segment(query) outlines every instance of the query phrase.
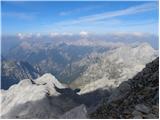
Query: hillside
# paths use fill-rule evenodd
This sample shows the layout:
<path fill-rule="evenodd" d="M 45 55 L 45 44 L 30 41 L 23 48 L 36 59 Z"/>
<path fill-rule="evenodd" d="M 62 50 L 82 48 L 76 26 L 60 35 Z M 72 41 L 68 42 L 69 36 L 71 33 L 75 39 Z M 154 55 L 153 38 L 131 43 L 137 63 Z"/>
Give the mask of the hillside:
<path fill-rule="evenodd" d="M 94 112 L 89 116 L 92 118 L 103 118 L 108 119 L 108 118 L 112 119 L 116 118 L 116 119 L 120 118 L 127 119 L 135 118 L 140 119 L 145 118 L 150 119 L 159 118 L 159 84 L 159 57 L 152 62 L 146 65 L 144 69 L 131 79 L 120 84 L 120 86 L 116 89 L 114 91 L 111 95 L 107 100 L 104 100 L 103 104 Z"/>
<path fill-rule="evenodd" d="M 94 90 L 102 88 L 103 89 L 108 89 L 118 87 L 120 83 L 129 79 L 130 78 L 131 78 L 139 72 L 144 68 L 146 64 L 150 62 L 158 56 L 158 52 L 152 48 L 149 44 L 145 43 L 144 43 L 137 46 L 133 46 L 129 45 L 120 46 L 119 48 L 111 50 L 109 52 L 101 54 L 95 55 L 93 56 L 97 56 L 96 62 L 92 62 L 94 60 L 94 59 L 89 60 L 93 63 L 91 64 L 90 64 L 86 71 L 83 72 L 76 80 L 72 82 L 70 86 L 73 87 L 77 87 L 81 88 L 81 92 L 82 94 L 87 92 L 94 91 Z"/>
<path fill-rule="evenodd" d="M 39 70 L 35 68 L 27 62 L 21 61 L 15 61 L 7 60 L 3 59 L 2 62 L 2 71 L 1 75 L 2 73 L 1 80 L 1 88 L 3 89 L 7 89 L 12 85 L 17 83 L 21 80 L 26 79 L 34 79 L 40 76 L 40 71 L 37 71 Z"/>
<path fill-rule="evenodd" d="M 159 58 L 150 63 L 146 65 L 146 67 L 133 78 L 121 83 L 118 88 L 115 88 L 110 91 L 103 89 L 95 89 L 94 91 L 88 92 L 82 94 L 80 89 L 71 89 L 66 85 L 61 83 L 52 75 L 48 73 L 34 80 L 26 79 L 21 81 L 17 84 L 12 86 L 7 90 L 1 90 L 2 106 L 1 117 L 4 118 L 65 118 L 124 118 L 158 118 L 158 114 L 159 108 L 158 109 L 159 94 L 158 96 L 159 86 L 158 80 L 159 74 Z"/>

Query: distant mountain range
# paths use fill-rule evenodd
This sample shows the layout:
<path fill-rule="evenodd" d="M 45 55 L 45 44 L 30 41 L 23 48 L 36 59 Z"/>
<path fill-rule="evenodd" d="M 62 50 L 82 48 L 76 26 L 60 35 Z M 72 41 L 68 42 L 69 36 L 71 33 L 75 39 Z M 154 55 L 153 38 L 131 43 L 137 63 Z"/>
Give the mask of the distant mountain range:
<path fill-rule="evenodd" d="M 23 61 L 29 64 L 34 68 L 40 70 L 41 74 L 50 73 L 56 76 L 58 80 L 64 83 L 70 84 L 77 79 L 78 79 L 83 75 L 89 71 L 88 67 L 93 66 L 97 63 L 103 59 L 105 59 L 105 55 L 107 55 L 108 51 L 116 49 L 122 46 L 133 46 L 131 47 L 137 46 L 145 42 L 149 43 L 154 49 L 157 49 L 158 41 L 158 37 L 153 35 L 148 34 L 128 33 L 110 33 L 103 35 L 90 34 L 88 33 L 84 35 L 80 34 L 50 34 L 46 35 L 34 34 L 23 34 L 21 33 L 16 36 L 2 36 L 2 56 L 10 61 Z M 22 78 L 28 78 L 27 76 Z M 100 57 L 103 56 L 103 58 Z"/>
<path fill-rule="evenodd" d="M 91 34 L 79 35 L 61 35 L 41 36 L 29 35 L 29 36 L 18 34 L 21 36 L 2 36 L 2 57 L 1 62 L 2 66 L 1 73 L 1 90 L 2 106 L 1 117 L 4 118 L 158 118 L 158 98 L 159 100 L 158 91 L 158 65 L 159 67 L 158 51 L 155 44 L 157 40 L 157 36 L 138 34 L 117 34 L 111 34 L 107 36 L 89 35 Z"/>
<path fill-rule="evenodd" d="M 136 73 L 140 71 L 144 68 L 146 64 L 150 62 L 158 56 L 158 51 L 154 50 L 149 44 L 146 43 L 136 46 L 125 45 L 120 47 L 116 49 L 111 50 L 108 52 L 102 54 L 98 54 L 97 57 L 98 58 L 96 62 L 89 65 L 87 69 L 75 80 L 72 82 L 70 86 L 73 87 L 77 87 L 81 88 L 81 93 L 85 92 L 83 93 L 89 92 L 93 90 L 101 88 L 110 89 L 117 87 L 122 82 L 128 80 L 128 79 L 133 77 Z"/>
<path fill-rule="evenodd" d="M 92 85 L 87 83 L 95 84 L 92 81 L 100 82 L 100 79 L 104 80 L 108 79 L 113 86 L 118 86 L 121 81 L 126 80 L 134 75 L 144 67 L 144 65 L 154 59 L 158 55 L 156 50 L 154 50 L 148 43 L 137 45 L 132 45 L 122 44 L 114 48 L 103 47 L 97 46 L 96 47 L 92 46 L 82 46 L 68 45 L 64 43 L 57 46 L 47 46 L 47 44 L 43 47 L 39 45 L 35 46 L 37 44 L 31 44 L 27 45 L 23 43 L 16 47 L 9 53 L 4 57 L 2 64 L 2 89 L 8 89 L 12 85 L 23 79 L 31 78 L 35 78 L 42 74 L 49 73 L 55 75 L 57 79 L 63 83 L 70 84 L 71 87 L 77 87 L 84 88 L 81 92 L 85 90 L 85 85 Z"/>
<path fill-rule="evenodd" d="M 39 70 L 33 67 L 33 66 L 26 62 L 22 61 L 16 62 L 18 61 L 14 61 L 3 59 L 2 58 L 1 71 L 2 69 L 1 78 L 1 89 L 8 89 L 11 85 L 16 84 L 21 80 L 26 79 L 33 79 L 37 78 L 41 75 Z"/>
<path fill-rule="evenodd" d="M 29 40 L 31 39 L 28 40 L 20 40 L 19 39 L 20 43 L 12 48 L 10 48 L 10 52 L 7 53 L 7 52 L 2 53 L 5 58 L 14 61 L 25 61 L 32 65 L 33 66 L 39 66 L 42 72 L 44 73 L 48 72 L 54 74 L 57 78 L 63 82 L 68 83 L 69 83 L 79 76 L 79 74 L 83 72 L 85 70 L 86 66 L 80 66 L 76 63 L 89 55 L 93 52 L 95 52 L 102 53 L 107 51 L 112 48 L 96 46 L 84 46 L 78 45 L 80 46 L 74 45 L 69 45 L 65 43 L 55 44 L 57 43 L 51 40 L 48 43 L 47 40 L 41 40 L 41 38 L 38 42 L 34 40 Z M 77 71 L 74 70 L 77 69 Z"/>
<path fill-rule="evenodd" d="M 142 72 L 138 73 L 134 78 L 129 80 L 121 83 L 118 88 L 111 91 L 105 90 L 97 91 L 97 90 L 79 95 L 79 89 L 72 89 L 61 83 L 51 74 L 45 74 L 39 78 L 33 81 L 29 79 L 23 80 L 16 85 L 11 86 L 8 90 L 1 90 L 2 106 L 1 117 L 4 118 L 53 118 L 86 118 L 151 118 L 158 118 L 159 105 L 158 101 L 159 97 L 158 92 L 159 61 L 158 57 L 157 59 L 150 63 L 146 65 Z"/>

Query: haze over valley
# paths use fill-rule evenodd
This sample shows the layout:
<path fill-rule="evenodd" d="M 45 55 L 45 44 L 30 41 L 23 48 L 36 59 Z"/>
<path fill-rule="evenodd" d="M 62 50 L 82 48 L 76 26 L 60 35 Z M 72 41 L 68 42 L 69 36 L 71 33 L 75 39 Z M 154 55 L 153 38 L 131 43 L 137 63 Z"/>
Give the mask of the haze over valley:
<path fill-rule="evenodd" d="M 57 119 L 61 118 L 65 119 L 98 118 L 127 119 L 138 118 L 140 119 L 145 118 L 150 119 L 159 118 L 159 44 L 159 35 L 157 29 L 158 19 L 157 14 L 158 6 L 157 2 L 117 2 L 97 2 L 60 2 L 56 1 L 22 2 L 7 2 L 2 2 L 2 25 L 1 48 L 1 86 L 2 110 L 0 115 L 2 118 L 41 119 Z M 67 7 L 69 4 L 71 8 Z"/>
<path fill-rule="evenodd" d="M 99 64 L 100 61 L 107 60 L 107 57 L 111 57 L 117 54 L 121 54 L 118 59 L 122 60 L 125 55 L 128 58 L 130 58 L 125 64 L 131 60 L 134 61 L 138 58 L 135 58 L 139 56 L 144 56 L 142 65 L 144 65 L 152 60 L 156 56 L 158 55 L 157 47 L 158 40 L 158 36 L 148 35 L 142 34 L 142 35 L 122 33 L 110 35 L 112 34 L 106 34 L 106 38 L 104 35 L 102 36 L 86 34 L 85 36 L 77 35 L 59 35 L 51 36 L 47 35 L 43 36 L 30 35 L 26 35 L 8 36 L 2 36 L 2 71 L 9 72 L 4 74 L 4 79 L 9 74 L 13 74 L 18 77 L 14 77 L 15 81 L 19 81 L 23 79 L 31 78 L 35 79 L 37 77 L 46 73 L 50 73 L 54 75 L 59 80 L 64 83 L 70 84 L 73 81 L 77 79 L 91 66 L 94 64 Z M 111 60 L 106 63 L 102 63 L 102 67 L 103 66 L 110 63 L 114 64 L 115 68 L 118 69 L 113 60 Z M 22 68 L 23 73 L 19 72 L 16 72 L 16 64 Z M 136 51 L 135 56 L 134 54 L 130 56 L 130 51 L 132 54 L 132 51 Z M 150 52 L 145 56 L 143 55 L 146 50 Z M 34 71 L 38 71 L 35 73 L 39 75 L 31 75 Z M 101 68 L 98 68 L 103 71 L 101 66 L 101 65 L 97 65 Z M 11 41 L 16 44 L 10 44 Z M 13 61 L 21 62 L 19 64 Z M 127 37 L 129 40 L 129 42 L 126 41 Z M 25 66 L 21 64 L 26 63 Z M 2 85 L 3 81 L 7 81 L 2 79 Z M 156 42 L 152 42 L 153 39 Z M 132 60 L 132 56 L 135 60 Z M 103 75 L 106 72 L 102 72 Z M 23 75 L 27 73 L 29 75 Z M 145 60 L 145 58 L 150 60 Z M 115 74 L 117 72 L 114 70 Z M 28 72 L 26 70 L 27 68 Z M 6 87 L 9 88 L 9 86 Z"/>

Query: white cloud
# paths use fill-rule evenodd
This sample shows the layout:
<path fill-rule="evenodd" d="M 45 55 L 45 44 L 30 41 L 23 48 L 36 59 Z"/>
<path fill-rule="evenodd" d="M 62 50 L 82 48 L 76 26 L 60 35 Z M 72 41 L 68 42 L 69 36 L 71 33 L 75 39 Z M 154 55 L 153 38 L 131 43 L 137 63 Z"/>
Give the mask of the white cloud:
<path fill-rule="evenodd" d="M 52 37 L 57 36 L 60 34 L 56 32 L 51 32 L 49 35 Z"/>
<path fill-rule="evenodd" d="M 38 37 L 38 38 L 42 36 L 41 33 L 36 33 L 36 37 Z"/>
<path fill-rule="evenodd" d="M 119 36 L 119 37 L 122 36 L 131 35 L 139 37 L 142 36 L 147 35 L 147 33 L 141 32 L 109 32 L 111 33 L 106 33 L 110 35 Z"/>
<path fill-rule="evenodd" d="M 64 32 L 60 33 L 56 32 L 52 32 L 48 35 L 52 37 L 59 36 L 64 36 L 62 35 L 66 36 L 64 35 L 68 36 L 72 36 L 74 34 L 70 32 Z"/>
<path fill-rule="evenodd" d="M 2 12 L 2 16 L 9 17 L 13 17 L 18 18 L 24 20 L 31 20 L 35 18 L 35 13 L 31 13 L 29 14 L 21 12 Z"/>
<path fill-rule="evenodd" d="M 68 32 L 63 32 L 62 35 L 72 36 L 73 34 L 74 33 Z"/>
<path fill-rule="evenodd" d="M 84 23 L 94 22 L 101 21 L 108 19 L 114 18 L 120 16 L 130 15 L 140 13 L 149 11 L 157 8 L 158 7 L 157 3 L 148 3 L 144 4 L 135 6 L 120 10 L 116 11 L 108 12 L 101 13 L 93 15 L 84 16 L 79 18 L 76 20 L 69 20 L 56 23 L 56 25 L 65 26 L 77 24 Z"/>
<path fill-rule="evenodd" d="M 82 36 L 87 36 L 89 33 L 85 31 L 81 31 L 79 34 Z"/>
<path fill-rule="evenodd" d="M 59 13 L 60 16 L 64 16 L 68 15 L 77 14 L 88 11 L 93 10 L 97 8 L 100 8 L 104 6 L 102 5 L 91 5 L 93 6 L 89 6 L 83 7 L 83 10 L 82 8 L 78 8 L 66 11 L 63 11 Z"/>
<path fill-rule="evenodd" d="M 136 6 L 121 10 L 116 11 L 108 12 L 103 13 L 89 16 L 83 17 L 80 19 L 83 21 L 94 21 L 106 19 L 120 16 L 129 15 L 143 12 L 148 11 L 149 11 L 156 8 L 157 7 L 155 3 L 149 3 L 145 4 Z"/>
<path fill-rule="evenodd" d="M 31 33 L 17 33 L 17 36 L 21 39 L 30 38 L 35 34 Z"/>
<path fill-rule="evenodd" d="M 21 39 L 25 38 L 23 37 L 25 36 L 21 33 L 18 33 L 17 36 Z"/>

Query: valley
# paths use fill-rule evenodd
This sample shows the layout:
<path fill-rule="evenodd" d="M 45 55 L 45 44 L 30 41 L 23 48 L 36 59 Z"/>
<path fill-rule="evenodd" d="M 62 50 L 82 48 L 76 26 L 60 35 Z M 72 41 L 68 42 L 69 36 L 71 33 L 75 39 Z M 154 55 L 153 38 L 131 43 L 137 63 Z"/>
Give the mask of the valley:
<path fill-rule="evenodd" d="M 121 35 L 122 38 L 115 39 L 117 35 L 108 35 L 105 40 L 103 36 L 95 36 L 91 34 L 86 36 L 75 35 L 71 36 L 67 35 L 51 36 L 41 36 L 37 37 L 36 35 L 29 36 L 25 35 L 17 36 L 2 36 L 2 54 L 4 61 L 15 61 L 24 62 L 28 64 L 34 68 L 41 76 L 46 73 L 50 73 L 54 75 L 61 82 L 69 85 L 74 88 L 74 86 L 83 86 L 82 81 L 86 84 L 88 83 L 85 81 L 92 79 L 92 81 L 99 79 L 103 79 L 104 76 L 106 79 L 113 79 L 120 78 L 120 73 L 124 68 L 127 72 L 122 74 L 128 74 L 125 79 L 127 79 L 132 76 L 143 68 L 145 64 L 149 62 L 154 59 L 157 55 L 156 50 L 152 49 L 148 42 L 150 38 L 149 36 L 143 43 L 136 44 L 141 41 L 138 40 L 144 37 L 141 36 L 139 37 L 133 34 L 132 35 L 128 34 L 123 34 L 132 37 L 134 36 L 135 40 L 130 43 L 126 43 L 125 39 L 122 41 L 123 35 Z M 1 72 L 5 72 L 3 79 L 8 79 L 5 75 L 9 71 L 7 67 L 2 65 L 3 71 Z M 138 56 L 142 56 L 144 51 L 146 52 L 149 51 L 144 57 L 140 58 L 135 58 Z M 14 41 L 15 44 L 11 45 L 10 46 L 9 41 Z M 15 78 L 14 77 L 15 81 L 20 81 L 20 78 Z M 20 77 L 23 79 L 31 78 L 33 77 Z M 95 71 L 100 70 L 98 73 L 92 73 Z M 120 62 L 126 60 L 124 64 Z M 135 52 L 133 55 L 129 52 Z M 135 66 L 133 69 L 129 69 L 131 67 Z M 131 63 L 131 61 L 135 61 L 135 63 Z M 128 71 L 132 71 L 132 73 L 128 73 Z M 112 78 L 112 76 L 116 77 L 117 78 Z M 155 42 L 157 40 L 155 36 Z M 138 45 L 141 45 L 138 49 Z M 93 40 L 97 38 L 98 40 Z M 112 39 L 112 41 L 107 39 Z M 128 59 L 126 57 L 129 55 Z M 137 68 L 135 65 L 137 63 Z M 145 48 L 143 48 L 143 44 Z M 15 75 L 18 73 L 14 73 Z"/>
<path fill-rule="evenodd" d="M 96 0 L 76 0 L 70 1 L 66 0 L 32 1 L 27 1 L 1 0 L 1 42 L 0 46 L 1 60 L 1 82 L 0 97 L 1 103 L 0 118 L 3 119 L 158 119 L 159 117 L 159 27 L 159 3 L 157 0 L 151 1 L 137 0 L 139 1 L 121 1 L 115 0 L 108 1 L 104 0 L 100 1 Z"/>

